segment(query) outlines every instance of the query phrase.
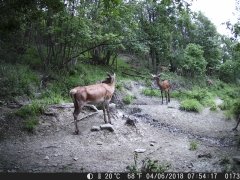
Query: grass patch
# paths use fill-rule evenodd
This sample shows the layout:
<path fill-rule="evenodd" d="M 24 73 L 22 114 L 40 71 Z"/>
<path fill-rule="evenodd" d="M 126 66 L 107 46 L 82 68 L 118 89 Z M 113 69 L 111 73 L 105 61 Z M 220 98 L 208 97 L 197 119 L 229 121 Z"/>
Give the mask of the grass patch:
<path fill-rule="evenodd" d="M 16 115 L 20 117 L 25 119 L 29 117 L 33 117 L 38 116 L 43 113 L 44 109 L 44 106 L 41 104 L 35 101 L 36 102 L 31 103 L 33 104 L 26 105 L 17 110 L 15 114 Z"/>
<path fill-rule="evenodd" d="M 211 105 L 210 108 L 211 111 L 217 111 L 217 105 L 215 103 Z"/>
<path fill-rule="evenodd" d="M 34 130 L 39 123 L 37 118 L 34 116 L 32 117 L 28 117 L 24 122 L 24 129 L 29 132 L 33 133 Z"/>
<path fill-rule="evenodd" d="M 183 110 L 187 111 L 200 112 L 202 109 L 202 105 L 195 99 L 185 99 L 187 100 L 183 100 L 180 105 L 180 109 Z"/>
<path fill-rule="evenodd" d="M 159 163 L 159 161 L 157 160 L 153 160 L 148 157 L 143 160 L 142 162 L 142 166 L 140 167 L 138 167 L 138 153 L 134 152 L 134 165 L 127 166 L 127 169 L 132 173 L 144 172 L 142 173 L 150 172 L 154 172 L 163 173 L 167 171 L 171 165 L 168 163 Z"/>
<path fill-rule="evenodd" d="M 144 96 L 149 96 L 153 97 L 153 96 L 157 97 L 161 97 L 161 94 L 160 90 L 157 89 L 147 88 L 142 90 L 142 94 L 146 95 Z"/>
<path fill-rule="evenodd" d="M 189 150 L 193 151 L 197 150 L 198 145 L 196 141 L 192 141 L 191 143 L 190 141 L 190 146 Z"/>
<path fill-rule="evenodd" d="M 170 165 L 171 164 L 163 164 L 158 162 L 158 160 L 152 160 L 149 158 L 145 158 L 147 159 L 143 160 L 143 164 L 141 170 L 141 172 L 154 172 L 163 173 L 167 171 L 169 169 Z"/>
<path fill-rule="evenodd" d="M 133 103 L 132 102 L 136 97 L 132 95 L 127 95 L 123 98 L 123 102 L 128 105 L 129 104 Z"/>

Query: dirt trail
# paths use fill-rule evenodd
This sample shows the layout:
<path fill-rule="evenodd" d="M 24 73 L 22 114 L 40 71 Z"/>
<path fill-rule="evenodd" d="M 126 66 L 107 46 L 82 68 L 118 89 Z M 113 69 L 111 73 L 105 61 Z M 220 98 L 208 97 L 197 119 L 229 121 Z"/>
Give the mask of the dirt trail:
<path fill-rule="evenodd" d="M 226 119 L 221 111 L 212 112 L 208 109 L 204 109 L 202 113 L 190 113 L 179 110 L 179 102 L 173 99 L 168 105 L 160 103 L 160 99 L 147 97 L 140 93 L 143 86 L 135 82 L 130 82 L 131 91 L 136 97 L 132 104 L 124 107 L 124 109 L 112 109 L 114 128 L 114 133 L 107 130 L 91 131 L 92 126 L 99 126 L 104 123 L 102 111 L 95 115 L 79 122 L 80 135 L 73 135 L 74 129 L 72 113 L 74 108 L 50 108 L 49 111 L 56 116 L 41 116 L 39 124 L 34 134 L 28 134 L 19 130 L 19 128 L 10 127 L 1 137 L 0 144 L 0 172 L 123 172 L 127 171 L 126 167 L 135 163 L 133 157 L 135 149 L 143 149 L 146 151 L 138 154 L 138 167 L 140 167 L 143 160 L 147 157 L 154 160 L 158 160 L 161 164 L 170 165 L 168 171 L 183 172 L 221 172 L 226 170 L 228 164 L 220 163 L 227 158 L 231 160 L 234 155 L 239 155 L 239 151 L 236 140 L 239 135 L 238 133 L 229 131 L 234 127 L 235 122 L 226 120 Z M 129 116 L 137 121 L 135 127 L 124 124 Z M 197 143 L 197 149 L 194 151 L 189 150 L 191 141 Z M 83 117 L 90 113 L 88 109 L 85 113 L 81 113 L 79 118 Z M 0 120 L 2 125 L 5 119 L 3 114 Z M 2 106 L 1 111 L 6 111 Z"/>

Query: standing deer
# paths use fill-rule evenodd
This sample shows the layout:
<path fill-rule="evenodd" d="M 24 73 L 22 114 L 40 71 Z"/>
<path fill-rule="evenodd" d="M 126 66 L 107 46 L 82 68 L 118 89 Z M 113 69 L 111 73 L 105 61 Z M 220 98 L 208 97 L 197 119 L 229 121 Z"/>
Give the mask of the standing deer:
<path fill-rule="evenodd" d="M 74 104 L 74 112 L 73 112 L 75 127 L 75 133 L 78 135 L 79 131 L 77 123 L 77 118 L 81 111 L 82 107 L 88 104 L 97 104 L 101 103 L 103 106 L 104 119 L 105 123 L 109 123 L 112 124 L 110 119 L 109 108 L 109 103 L 112 97 L 115 90 L 115 77 L 116 79 L 115 72 L 112 76 L 108 73 L 107 72 L 108 77 L 103 81 L 99 83 L 91 85 L 85 86 L 80 87 L 80 86 L 74 88 L 70 90 L 70 94 Z M 106 110 L 107 111 L 108 118 L 108 122 L 106 119 Z"/>
<path fill-rule="evenodd" d="M 162 102 L 163 105 L 163 91 L 165 92 L 166 102 L 167 105 L 169 101 L 170 103 L 170 92 L 171 86 L 168 80 L 165 80 L 161 81 L 160 78 L 160 74 L 156 75 L 151 74 L 151 75 L 154 81 L 155 79 L 156 81 L 156 82 L 161 92 Z"/>

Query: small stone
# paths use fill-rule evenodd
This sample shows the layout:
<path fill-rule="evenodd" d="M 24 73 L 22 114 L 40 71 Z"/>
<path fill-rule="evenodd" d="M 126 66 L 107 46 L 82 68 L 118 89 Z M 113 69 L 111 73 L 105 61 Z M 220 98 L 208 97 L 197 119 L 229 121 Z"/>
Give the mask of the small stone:
<path fill-rule="evenodd" d="M 98 126 L 93 126 L 91 129 L 91 131 L 100 131 L 100 127 Z"/>
<path fill-rule="evenodd" d="M 76 157 L 72 158 L 76 161 L 79 159 Z"/>
<path fill-rule="evenodd" d="M 134 152 L 139 153 L 143 153 L 147 150 L 145 149 L 135 149 Z"/>
<path fill-rule="evenodd" d="M 154 143 L 150 143 L 150 146 L 154 146 Z"/>
<path fill-rule="evenodd" d="M 102 145 L 104 143 L 100 142 L 97 142 L 97 145 Z"/>
<path fill-rule="evenodd" d="M 200 154 L 199 153 L 198 158 L 206 157 L 204 158 L 212 158 L 212 155 L 209 153 L 205 153 L 207 154 Z"/>
<path fill-rule="evenodd" d="M 108 124 L 103 124 L 105 125 L 101 125 L 100 127 L 103 131 L 105 129 L 110 131 L 113 132 L 114 131 L 113 126 L 114 125 Z"/>
<path fill-rule="evenodd" d="M 49 160 L 50 159 L 49 156 L 45 156 L 44 160 Z"/>

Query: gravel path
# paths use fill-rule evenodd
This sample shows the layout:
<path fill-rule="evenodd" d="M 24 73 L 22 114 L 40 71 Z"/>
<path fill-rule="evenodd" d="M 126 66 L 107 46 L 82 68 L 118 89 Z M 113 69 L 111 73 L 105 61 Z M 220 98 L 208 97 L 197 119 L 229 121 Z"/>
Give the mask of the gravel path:
<path fill-rule="evenodd" d="M 73 135 L 74 127 L 72 113 L 74 108 L 49 108 L 51 116 L 41 116 L 39 125 L 33 134 L 26 133 L 21 130 L 20 119 L 8 119 L 5 114 L 8 110 L 3 107 L 0 110 L 2 115 L 0 121 L 1 128 L 0 137 L 0 172 L 123 172 L 127 171 L 126 167 L 134 164 L 134 151 L 141 148 L 144 152 L 138 154 L 138 167 L 141 167 L 142 161 L 147 157 L 151 159 L 156 160 L 162 165 L 169 166 L 167 171 L 182 172 L 221 172 L 226 170 L 231 165 L 233 156 L 239 155 L 239 149 L 236 139 L 239 139 L 239 133 L 231 131 L 236 122 L 227 120 L 221 111 L 212 112 L 205 108 L 200 114 L 185 112 L 179 110 L 179 102 L 173 99 L 168 105 L 165 104 L 161 105 L 159 98 L 152 98 L 142 95 L 141 91 L 144 87 L 132 81 L 130 91 L 137 97 L 132 104 L 124 107 L 124 109 L 112 109 L 114 128 L 113 133 L 107 130 L 91 131 L 92 127 L 104 124 L 102 110 L 97 114 L 83 120 L 79 122 L 80 135 Z M 136 119 L 136 126 L 125 125 L 127 117 Z M 189 149 L 192 142 L 196 142 L 197 146 L 195 152 Z M 85 110 L 85 113 L 81 113 L 79 118 L 83 117 L 91 113 L 90 110 Z M 228 158 L 229 163 L 221 163 Z M 6 124 L 12 124 L 12 126 L 6 126 Z"/>

